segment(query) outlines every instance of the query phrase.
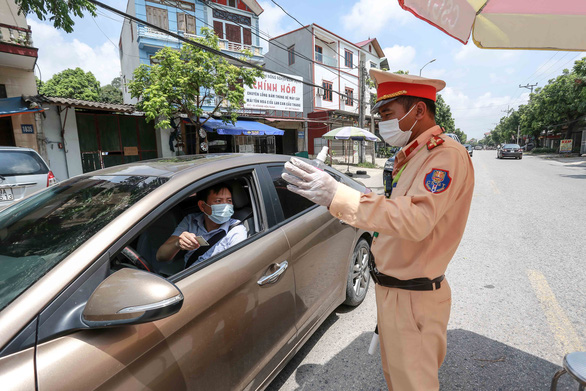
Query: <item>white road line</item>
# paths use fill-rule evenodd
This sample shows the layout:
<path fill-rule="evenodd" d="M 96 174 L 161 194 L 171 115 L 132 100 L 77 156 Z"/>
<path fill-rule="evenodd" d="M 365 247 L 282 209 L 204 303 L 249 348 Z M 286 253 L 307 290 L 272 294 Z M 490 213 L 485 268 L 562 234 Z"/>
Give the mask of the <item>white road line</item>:
<path fill-rule="evenodd" d="M 562 308 L 559 304 L 545 277 L 541 272 L 534 270 L 527 270 L 527 274 L 536 295 L 541 305 L 547 320 L 549 327 L 562 350 L 563 354 L 578 351 L 584 351 L 584 348 L 571 322 Z"/>

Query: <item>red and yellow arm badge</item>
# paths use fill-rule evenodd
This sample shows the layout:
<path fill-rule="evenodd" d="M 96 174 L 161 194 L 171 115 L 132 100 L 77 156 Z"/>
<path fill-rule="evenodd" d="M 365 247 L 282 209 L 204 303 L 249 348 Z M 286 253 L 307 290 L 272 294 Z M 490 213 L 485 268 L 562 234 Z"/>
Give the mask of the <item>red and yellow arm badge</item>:
<path fill-rule="evenodd" d="M 427 143 L 427 149 L 430 150 L 444 143 L 444 140 L 438 136 L 433 136 Z"/>
<path fill-rule="evenodd" d="M 424 178 L 424 185 L 427 190 L 432 193 L 437 194 L 441 193 L 447 190 L 452 180 L 447 170 L 436 169 L 432 169 Z"/>

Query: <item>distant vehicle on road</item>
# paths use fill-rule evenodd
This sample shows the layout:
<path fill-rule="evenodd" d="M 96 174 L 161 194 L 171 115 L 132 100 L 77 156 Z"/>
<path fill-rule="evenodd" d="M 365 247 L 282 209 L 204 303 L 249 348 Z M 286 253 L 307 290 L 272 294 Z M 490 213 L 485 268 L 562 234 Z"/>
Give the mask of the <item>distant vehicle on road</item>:
<path fill-rule="evenodd" d="M 473 155 L 473 151 L 474 151 L 473 147 L 469 144 L 464 144 L 463 146 L 466 148 L 471 158 Z"/>
<path fill-rule="evenodd" d="M 497 152 L 497 159 L 502 159 L 506 157 L 513 157 L 516 159 L 522 159 L 523 152 L 521 147 L 517 144 L 504 144 Z"/>
<path fill-rule="evenodd" d="M 533 143 L 529 143 L 525 145 L 522 148 L 523 151 L 527 151 L 528 152 L 535 148 L 535 145 Z"/>
<path fill-rule="evenodd" d="M 0 211 L 0 378 L 10 380 L 1 389 L 92 390 L 96 389 L 203 390 L 262 390 L 340 304 L 359 306 L 368 291 L 371 234 L 341 222 L 324 208 L 288 190 L 281 174 L 289 156 L 262 154 L 207 155 L 185 156 L 124 164 L 77 176 L 40 191 Z M 231 187 L 233 216 L 247 231 L 246 239 L 200 262 L 186 266 L 183 249 L 169 262 L 158 262 L 155 252 L 185 218 L 199 209 L 196 194 L 220 182 Z M 323 169 L 339 181 L 363 193 L 367 188 L 328 166 Z M 221 236 L 227 234 L 221 226 L 217 231 Z M 48 176 L 43 168 L 43 186 Z"/>
<path fill-rule="evenodd" d="M 395 154 L 397 153 L 393 153 L 386 162 L 384 166 L 383 173 L 383 182 L 384 192 L 386 197 L 390 197 L 391 192 L 392 180 L 392 173 L 394 166 Z"/>
<path fill-rule="evenodd" d="M 57 181 L 51 170 L 39 154 L 34 150 L 29 148 L 0 146 L 0 210 L 4 209 L 19 200 L 37 191 L 55 184 Z"/>
<path fill-rule="evenodd" d="M 481 150 L 484 148 L 480 145 L 478 145 L 473 149 L 477 150 Z"/>

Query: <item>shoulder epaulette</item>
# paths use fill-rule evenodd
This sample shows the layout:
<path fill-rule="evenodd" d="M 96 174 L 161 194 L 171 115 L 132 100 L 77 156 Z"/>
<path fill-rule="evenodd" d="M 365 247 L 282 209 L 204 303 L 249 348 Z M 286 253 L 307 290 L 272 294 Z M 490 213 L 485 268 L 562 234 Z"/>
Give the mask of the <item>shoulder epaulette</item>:
<path fill-rule="evenodd" d="M 437 136 L 433 136 L 427 143 L 427 149 L 430 150 L 444 143 L 445 142 L 443 139 L 436 135 Z"/>

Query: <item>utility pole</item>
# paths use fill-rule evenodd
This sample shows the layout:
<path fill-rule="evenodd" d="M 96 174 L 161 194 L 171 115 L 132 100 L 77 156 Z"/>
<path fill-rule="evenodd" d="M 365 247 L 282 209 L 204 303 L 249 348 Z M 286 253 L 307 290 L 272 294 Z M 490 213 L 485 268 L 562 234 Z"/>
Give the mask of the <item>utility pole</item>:
<path fill-rule="evenodd" d="M 535 84 L 529 84 L 522 86 L 523 85 L 519 85 L 519 88 L 526 88 L 531 90 L 531 95 L 533 92 L 533 88 L 538 85 L 537 81 Z"/>
<path fill-rule="evenodd" d="M 516 143 L 518 146 L 519 144 L 519 136 L 520 128 L 520 124 L 518 124 L 517 136 Z"/>
<path fill-rule="evenodd" d="M 359 101 L 360 99 L 359 108 L 359 127 L 364 129 L 365 111 L 366 74 L 365 64 L 364 66 L 364 60 L 362 60 L 361 58 L 359 66 Z M 360 143 L 359 158 L 359 162 L 364 162 L 364 141 Z"/>
<path fill-rule="evenodd" d="M 365 104 L 364 100 L 365 96 L 365 86 L 366 82 L 365 78 L 366 72 L 364 68 L 364 60 L 360 60 L 359 69 L 359 99 L 360 103 L 359 104 L 359 127 L 362 128 L 364 127 L 365 109 Z"/>

